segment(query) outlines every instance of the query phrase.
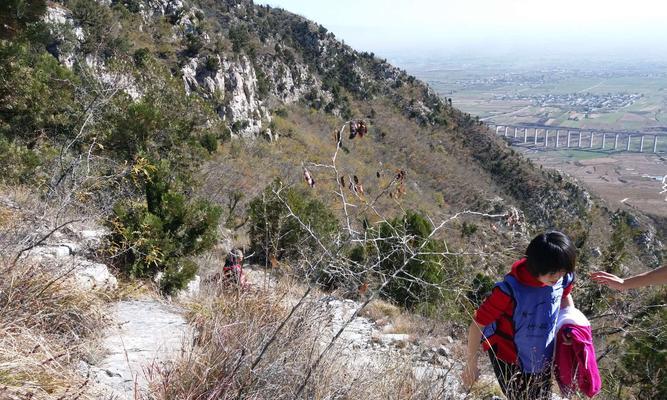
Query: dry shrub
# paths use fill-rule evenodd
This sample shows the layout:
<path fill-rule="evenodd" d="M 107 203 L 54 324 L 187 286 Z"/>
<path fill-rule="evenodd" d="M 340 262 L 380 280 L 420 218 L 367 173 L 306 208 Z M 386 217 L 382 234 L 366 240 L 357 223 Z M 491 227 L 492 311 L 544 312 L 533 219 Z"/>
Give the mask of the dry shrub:
<path fill-rule="evenodd" d="M 448 398 L 446 393 L 449 389 L 444 386 L 444 379 L 431 376 L 415 377 L 411 357 L 406 354 L 387 353 L 379 355 L 373 360 L 367 360 L 368 364 L 359 365 L 355 368 L 350 368 L 349 364 L 339 359 L 342 350 L 339 349 L 326 360 L 315 375 L 310 390 L 303 398 L 314 399 L 371 399 L 375 400 L 396 399 L 443 399 Z"/>
<path fill-rule="evenodd" d="M 172 364 L 152 365 L 147 369 L 152 395 L 157 399 L 292 399 L 296 398 L 377 399 L 397 398 L 404 399 L 424 399 L 441 398 L 444 392 L 443 381 L 431 377 L 415 378 L 410 354 L 397 353 L 386 350 L 362 354 L 356 349 L 349 347 L 344 338 L 335 342 L 316 368 L 312 368 L 320 354 L 330 343 L 337 330 L 327 326 L 332 316 L 316 290 L 305 292 L 303 288 L 280 282 L 272 293 L 256 290 L 242 291 L 221 286 L 205 289 L 190 306 L 189 320 L 196 332 L 193 348 Z"/>
<path fill-rule="evenodd" d="M 232 288 L 226 288 L 221 285 L 203 293 L 191 307 L 189 319 L 195 330 L 195 344 L 191 352 L 171 366 L 153 365 L 147 372 L 155 396 L 160 399 L 236 398 L 240 394 L 252 398 L 280 398 L 285 386 L 295 387 L 311 355 L 314 344 L 312 340 L 313 321 L 308 320 L 304 314 L 297 312 L 283 328 L 273 343 L 262 356 L 261 353 L 282 321 L 287 317 L 289 310 L 284 309 L 278 293 L 241 292 Z"/>
<path fill-rule="evenodd" d="M 380 299 L 374 299 L 365 307 L 361 314 L 363 316 L 373 321 L 386 321 L 388 322 L 399 316 L 401 312 L 400 308 L 392 304 Z"/>
<path fill-rule="evenodd" d="M 40 264 L 20 263 L 13 267 L 9 266 L 0 269 L 3 279 L 0 283 L 0 307 L 3 311 L 0 316 L 3 326 L 20 326 L 47 335 L 57 335 L 66 343 L 78 341 L 80 338 L 92 336 L 102 326 L 102 318 L 99 308 L 103 301 L 92 292 L 81 291 L 63 277 L 44 269 Z"/>
<path fill-rule="evenodd" d="M 39 335 L 29 329 L 15 326 L 3 326 L 0 330 L 0 399 L 53 399 L 94 398 L 87 393 L 90 389 L 88 378 L 74 374 L 71 364 L 72 360 L 72 353 L 58 340 L 52 337 Z"/>
<path fill-rule="evenodd" d="M 0 227 L 8 226 L 16 222 L 16 220 L 14 216 L 15 214 L 8 208 L 1 205 L 0 206 Z"/>
<path fill-rule="evenodd" d="M 0 398 L 17 399 L 93 399 L 88 379 L 75 373 L 75 365 L 86 352 L 87 340 L 95 337 L 104 324 L 101 312 L 102 300 L 93 293 L 81 291 L 59 276 L 39 265 L 22 262 L 13 265 L 6 261 L 0 265 L 0 316 Z"/>
<path fill-rule="evenodd" d="M 501 389 L 498 383 L 493 379 L 480 379 L 472 386 L 470 394 L 471 398 L 476 399 L 485 399 L 502 398 L 503 394 Z M 558 385 L 554 385 L 551 389 L 556 389 Z"/>

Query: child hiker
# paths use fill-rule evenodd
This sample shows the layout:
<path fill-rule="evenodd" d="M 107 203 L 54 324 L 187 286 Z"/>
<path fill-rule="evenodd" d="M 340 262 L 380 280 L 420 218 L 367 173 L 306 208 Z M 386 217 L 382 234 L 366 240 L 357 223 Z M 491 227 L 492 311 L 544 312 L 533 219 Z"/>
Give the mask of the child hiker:
<path fill-rule="evenodd" d="M 574 305 L 571 294 L 576 258 L 576 249 L 567 236 L 561 232 L 551 231 L 539 235 L 532 240 L 526 250 L 526 257 L 515 262 L 510 272 L 494 288 L 491 294 L 476 312 L 469 329 L 467 364 L 462 374 L 463 384 L 470 387 L 478 377 L 478 352 L 480 341 L 488 352 L 494 372 L 502 390 L 509 400 L 524 399 L 551 399 L 551 368 L 554 349 L 556 325 L 560 309 Z"/>
<path fill-rule="evenodd" d="M 225 264 L 223 268 L 223 276 L 226 282 L 235 284 L 245 289 L 248 285 L 243 268 L 244 255 L 242 249 L 233 249 L 225 260 Z"/>

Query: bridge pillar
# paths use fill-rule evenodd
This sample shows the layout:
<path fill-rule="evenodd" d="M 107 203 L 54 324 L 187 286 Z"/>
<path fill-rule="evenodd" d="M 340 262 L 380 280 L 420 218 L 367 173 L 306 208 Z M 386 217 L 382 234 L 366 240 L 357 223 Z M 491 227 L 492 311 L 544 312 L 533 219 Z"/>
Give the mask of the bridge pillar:
<path fill-rule="evenodd" d="M 631 141 L 632 135 L 628 135 L 627 140 L 627 144 L 626 151 L 630 151 L 631 143 Z"/>
<path fill-rule="evenodd" d="M 606 137 L 606 133 L 603 133 L 602 136 L 602 145 L 601 149 L 603 150 L 605 149 Z"/>
<path fill-rule="evenodd" d="M 580 131 L 582 130 L 578 131 L 578 146 L 576 147 L 581 148 L 582 136 L 582 131 Z"/>
<path fill-rule="evenodd" d="M 556 150 L 559 146 L 559 142 L 560 130 L 558 130 L 556 131 L 555 144 L 555 145 Z"/>
<path fill-rule="evenodd" d="M 536 128 L 535 127 L 534 141 L 534 145 L 537 145 L 538 139 L 538 134 L 539 130 Z"/>
<path fill-rule="evenodd" d="M 645 136 L 643 135 L 641 136 L 640 145 L 640 150 L 639 148 L 640 153 L 643 152 L 644 140 Z"/>
<path fill-rule="evenodd" d="M 544 147 L 548 147 L 549 130 L 545 130 L 545 138 Z"/>
<path fill-rule="evenodd" d="M 528 132 L 528 128 L 524 128 L 524 143 L 527 143 Z"/>
<path fill-rule="evenodd" d="M 656 134 L 654 137 L 653 149 L 653 153 L 657 153 L 658 136 Z"/>
<path fill-rule="evenodd" d="M 501 127 L 501 126 L 498 125 L 497 127 L 496 125 L 495 132 L 497 136 L 499 131 Z"/>
<path fill-rule="evenodd" d="M 514 134 L 513 138 L 515 138 L 516 140 L 518 132 L 518 128 L 515 127 L 514 130 Z"/>
<path fill-rule="evenodd" d="M 571 142 L 571 131 L 568 130 L 567 133 L 567 146 L 569 149 Z"/>
<path fill-rule="evenodd" d="M 590 134 L 590 139 L 589 148 L 593 148 L 594 142 L 594 133 L 592 130 Z"/>
<path fill-rule="evenodd" d="M 509 126 L 508 128 L 506 125 L 505 130 L 504 136 L 507 137 L 508 135 Z"/>
<path fill-rule="evenodd" d="M 616 150 L 618 146 L 618 141 L 619 135 L 617 134 L 615 134 L 614 145 L 614 150 Z"/>

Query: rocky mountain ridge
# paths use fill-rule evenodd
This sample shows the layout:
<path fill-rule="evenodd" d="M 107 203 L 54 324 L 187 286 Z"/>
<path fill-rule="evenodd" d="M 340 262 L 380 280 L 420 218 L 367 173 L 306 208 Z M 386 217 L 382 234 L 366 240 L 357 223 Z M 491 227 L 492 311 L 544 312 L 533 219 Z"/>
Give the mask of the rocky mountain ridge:
<path fill-rule="evenodd" d="M 231 33 L 237 23 L 241 40 L 252 41 L 247 30 L 259 29 L 252 15 L 263 15 L 293 26 L 286 33 L 262 36 L 259 50 L 251 52 L 251 61 L 246 53 L 236 51 L 232 54 L 215 49 L 202 55 L 190 50 L 182 51 L 176 73 L 182 77 L 187 95 L 194 92 L 206 99 L 217 103 L 216 112 L 231 128 L 236 122 L 242 125 L 234 133 L 247 138 L 264 134 L 271 119 L 270 109 L 281 104 L 289 104 L 306 99 L 339 115 L 342 109 L 331 89 L 322 81 L 321 76 L 346 76 L 346 89 L 363 97 L 389 93 L 391 87 L 400 87 L 403 80 L 414 82 L 414 78 L 368 53 L 359 54 L 337 40 L 321 26 L 281 10 L 255 6 L 249 1 L 225 2 L 228 11 L 220 21 L 228 24 Z M 168 19 L 172 25 L 166 41 L 176 45 L 182 41 L 196 40 L 196 47 L 212 47 L 225 35 L 225 31 L 207 32 L 206 12 L 194 2 L 166 1 L 134 2 L 140 20 L 139 31 L 161 19 Z M 72 69 L 75 59 L 82 56 L 81 44 L 87 40 L 80 20 L 67 9 L 68 2 L 50 2 L 45 19 L 58 39 L 48 50 L 63 64 Z M 433 91 L 424 85 L 424 99 L 413 99 L 404 112 L 424 123 L 433 122 L 434 110 L 445 106 Z M 124 90 L 135 100 L 140 96 L 140 90 L 128 75 Z M 85 54 L 85 62 L 90 66 L 104 63 L 104 57 L 93 53 Z M 303 46 L 301 54 L 292 47 L 283 45 L 284 39 L 290 39 L 294 46 Z M 122 2 L 100 1 L 101 6 L 119 6 Z M 123 29 L 119 24 L 113 29 Z"/>

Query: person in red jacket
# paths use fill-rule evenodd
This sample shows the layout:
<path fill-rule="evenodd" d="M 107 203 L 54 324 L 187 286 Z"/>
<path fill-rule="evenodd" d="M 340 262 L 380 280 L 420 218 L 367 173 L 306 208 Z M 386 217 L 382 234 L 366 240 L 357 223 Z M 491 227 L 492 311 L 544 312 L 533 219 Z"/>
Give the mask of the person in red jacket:
<path fill-rule="evenodd" d="M 502 390 L 509 400 L 526 399 L 551 399 L 551 369 L 558 314 L 561 308 L 575 305 L 571 295 L 576 259 L 576 249 L 567 236 L 560 232 L 551 231 L 539 235 L 532 240 L 526 251 L 526 257 L 515 262 L 509 274 L 495 286 L 491 294 L 476 312 L 469 329 L 467 364 L 462 374 L 463 385 L 470 386 L 478 379 L 478 350 L 481 342 L 488 353 L 496 376 Z"/>
<path fill-rule="evenodd" d="M 230 253 L 225 261 L 225 264 L 223 268 L 223 276 L 226 282 L 235 284 L 242 288 L 248 287 L 248 284 L 243 268 L 244 257 L 242 249 L 233 249 Z"/>

